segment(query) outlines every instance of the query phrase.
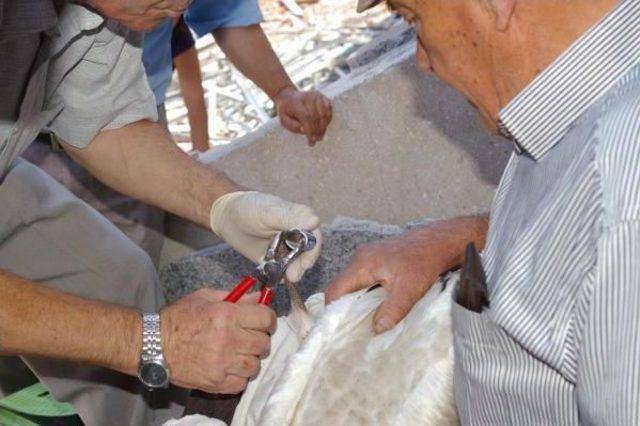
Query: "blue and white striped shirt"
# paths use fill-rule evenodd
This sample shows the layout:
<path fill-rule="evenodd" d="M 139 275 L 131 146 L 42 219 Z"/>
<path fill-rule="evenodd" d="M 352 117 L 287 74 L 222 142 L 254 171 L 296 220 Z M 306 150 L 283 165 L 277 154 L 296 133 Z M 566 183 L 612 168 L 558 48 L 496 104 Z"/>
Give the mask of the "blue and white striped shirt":
<path fill-rule="evenodd" d="M 517 147 L 506 169 L 492 205 L 490 229 L 483 259 L 488 281 L 490 307 L 479 314 L 454 304 L 453 314 L 456 367 L 455 378 L 456 400 L 462 424 L 490 425 L 561 425 L 584 424 L 640 425 L 640 0 L 625 0 L 584 35 L 500 112 L 501 129 L 515 140 Z"/>

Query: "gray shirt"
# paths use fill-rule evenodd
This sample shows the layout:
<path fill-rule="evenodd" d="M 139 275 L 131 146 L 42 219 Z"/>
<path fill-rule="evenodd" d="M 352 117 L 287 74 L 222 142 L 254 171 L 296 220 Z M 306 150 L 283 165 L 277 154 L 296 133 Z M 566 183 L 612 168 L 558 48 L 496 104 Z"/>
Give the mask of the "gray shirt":
<path fill-rule="evenodd" d="M 502 130 L 514 139 L 517 147 L 504 173 L 492 205 L 490 229 L 483 259 L 488 281 L 490 307 L 477 314 L 454 304 L 453 312 L 455 355 L 455 396 L 462 424 L 505 425 L 589 424 L 640 425 L 640 0 L 625 0 L 567 51 L 500 112 Z"/>
<path fill-rule="evenodd" d="M 28 9 L 7 6 L 19 3 L 44 5 L 43 0 L 21 0 L 0 2 L 3 12 L 0 27 L 0 50 L 2 67 L 0 77 L 0 99 L 8 99 L 0 113 L 0 180 L 14 161 L 47 125 L 58 137 L 79 148 L 85 148 L 100 131 L 120 127 L 144 119 L 157 120 L 157 113 L 152 93 L 148 86 L 141 60 L 141 36 L 114 21 L 106 20 L 82 6 L 64 2 L 58 7 L 56 18 L 40 24 L 38 18 L 28 19 Z M 21 15 L 24 20 L 24 34 L 18 34 L 16 22 Z M 6 67 L 14 66 L 13 72 L 9 74 Z M 19 111 L 16 115 L 16 101 L 20 103 Z"/>

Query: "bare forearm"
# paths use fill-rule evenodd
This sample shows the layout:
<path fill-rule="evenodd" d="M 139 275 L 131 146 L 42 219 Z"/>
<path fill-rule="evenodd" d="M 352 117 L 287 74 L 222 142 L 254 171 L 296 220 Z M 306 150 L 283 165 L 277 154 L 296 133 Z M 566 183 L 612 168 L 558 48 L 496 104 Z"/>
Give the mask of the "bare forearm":
<path fill-rule="evenodd" d="M 213 202 L 223 194 L 242 189 L 222 173 L 200 163 L 181 151 L 173 142 L 165 130 L 156 123 L 143 121 L 131 124 L 120 129 L 101 132 L 87 148 L 80 150 L 65 144 L 66 151 L 78 162 L 104 183 L 118 191 L 188 219 L 203 226 L 208 226 L 210 209 Z"/>
<path fill-rule="evenodd" d="M 436 264 L 437 268 L 442 272 L 458 267 L 463 263 L 465 248 L 469 242 L 473 242 L 480 251 L 484 247 L 488 226 L 488 216 L 471 216 L 469 217 L 460 217 L 438 221 L 410 231 L 402 235 L 402 243 L 415 248 L 414 252 L 419 256 L 424 252 L 424 258 Z M 434 254 L 434 247 L 437 248 Z"/>
<path fill-rule="evenodd" d="M 260 25 L 256 24 L 248 27 L 240 27 L 224 28 L 217 30 L 213 33 L 215 39 L 227 57 L 239 71 L 261 88 L 273 101 L 284 88 L 295 87 L 271 46 Z"/>
<path fill-rule="evenodd" d="M 207 150 L 209 146 L 209 141 L 207 113 L 204 97 L 204 92 L 202 86 L 201 71 L 196 49 L 192 47 L 174 58 L 174 64 L 178 74 L 181 91 L 183 97 L 188 111 L 188 116 L 191 132 L 191 136 L 194 149 L 201 151 Z"/>
<path fill-rule="evenodd" d="M 98 365 L 131 374 L 135 373 L 139 358 L 141 339 L 140 315 L 136 311 L 68 295 L 28 281 L 0 269 L 0 355 L 34 355 L 57 358 L 82 363 Z"/>

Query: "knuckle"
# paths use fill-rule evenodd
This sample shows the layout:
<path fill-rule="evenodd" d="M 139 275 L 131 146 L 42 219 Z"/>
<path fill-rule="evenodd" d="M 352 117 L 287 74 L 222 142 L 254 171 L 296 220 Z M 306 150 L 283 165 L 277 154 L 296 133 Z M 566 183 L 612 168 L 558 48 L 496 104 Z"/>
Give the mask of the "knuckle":
<path fill-rule="evenodd" d="M 229 325 L 234 323 L 241 305 L 225 302 L 220 303 L 211 303 L 211 311 L 215 316 L 217 321 L 224 325 Z"/>
<path fill-rule="evenodd" d="M 251 348 L 252 355 L 263 357 L 267 356 L 270 350 L 270 341 L 269 337 L 265 334 L 259 332 L 253 340 Z"/>
<path fill-rule="evenodd" d="M 260 368 L 260 362 L 258 358 L 253 356 L 251 357 L 247 357 L 245 361 L 245 366 L 246 370 L 250 373 L 251 376 L 255 375 L 259 370 Z"/>
<path fill-rule="evenodd" d="M 261 309 L 256 318 L 256 320 L 259 324 L 259 328 L 263 330 L 267 331 L 272 328 L 276 321 L 276 317 L 274 312 L 270 308 L 263 306 L 259 305 Z"/>
<path fill-rule="evenodd" d="M 228 378 L 221 392 L 227 394 L 237 394 L 243 391 L 246 387 L 248 382 L 248 378 L 242 378 L 233 376 Z"/>

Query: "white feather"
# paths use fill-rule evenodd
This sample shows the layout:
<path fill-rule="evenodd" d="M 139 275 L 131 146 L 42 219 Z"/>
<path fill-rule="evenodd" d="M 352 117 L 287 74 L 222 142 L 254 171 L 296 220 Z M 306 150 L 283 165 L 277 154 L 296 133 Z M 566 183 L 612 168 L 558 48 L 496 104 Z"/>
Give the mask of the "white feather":
<path fill-rule="evenodd" d="M 437 282 L 396 327 L 380 335 L 375 335 L 372 330 L 372 320 L 376 309 L 385 298 L 385 291 L 381 288 L 369 292 L 363 291 L 345 296 L 324 308 L 324 294 L 316 294 L 307 300 L 306 305 L 311 316 L 294 313 L 288 317 L 278 319 L 278 330 L 272 337 L 272 353 L 262 363 L 260 376 L 249 384 L 234 415 L 232 426 L 392 425 L 397 426 L 426 425 L 453 425 L 458 423 L 453 396 L 453 350 L 450 314 L 452 283 L 442 292 L 442 282 Z M 310 330 L 309 318 L 316 318 Z"/>

